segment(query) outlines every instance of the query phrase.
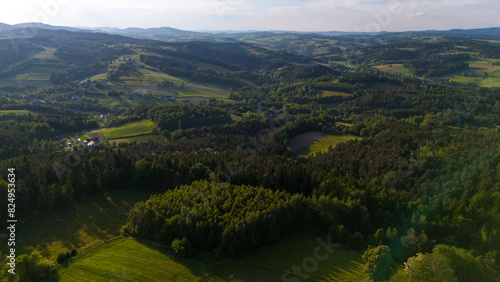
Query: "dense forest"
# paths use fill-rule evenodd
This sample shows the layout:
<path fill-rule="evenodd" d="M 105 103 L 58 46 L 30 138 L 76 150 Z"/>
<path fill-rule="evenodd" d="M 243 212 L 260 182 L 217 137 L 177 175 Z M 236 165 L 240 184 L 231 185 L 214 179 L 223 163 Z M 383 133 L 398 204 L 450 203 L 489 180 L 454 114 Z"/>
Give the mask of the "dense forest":
<path fill-rule="evenodd" d="M 194 182 L 188 186 L 181 186 L 160 196 L 155 196 L 146 202 L 138 204 L 131 210 L 129 223 L 124 230 L 132 235 L 150 238 L 169 245 L 177 238 L 188 238 L 192 246 L 199 249 L 205 249 L 215 252 L 217 257 L 233 256 L 277 240 L 289 232 L 298 221 L 296 217 L 300 210 L 301 200 L 299 196 L 292 197 L 287 193 L 249 186 L 236 186 L 225 183 L 211 183 L 206 181 Z M 201 165 L 193 167 L 192 171 L 194 177 L 201 177 L 209 171 Z"/>

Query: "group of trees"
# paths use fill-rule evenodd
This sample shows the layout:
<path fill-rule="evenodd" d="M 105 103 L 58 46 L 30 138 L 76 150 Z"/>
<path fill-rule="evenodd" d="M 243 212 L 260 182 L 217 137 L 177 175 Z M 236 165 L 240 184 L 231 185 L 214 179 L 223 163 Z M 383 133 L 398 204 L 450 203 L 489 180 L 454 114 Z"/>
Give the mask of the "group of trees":
<path fill-rule="evenodd" d="M 16 282 L 33 281 L 59 281 L 59 276 L 57 272 L 57 267 L 55 263 L 45 258 L 38 252 L 34 252 L 28 255 L 24 254 L 16 258 L 16 274 L 14 275 L 8 272 L 10 266 L 4 263 L 0 269 L 0 279 L 3 281 L 12 281 Z"/>
<path fill-rule="evenodd" d="M 445 75 L 451 73 L 458 72 L 469 68 L 469 64 L 464 61 L 470 60 L 470 54 L 457 54 L 439 55 L 435 54 L 428 57 L 424 59 L 408 61 L 404 63 L 404 66 L 412 71 L 415 75 L 420 76 L 424 75 L 431 76 L 440 76 Z"/>
<path fill-rule="evenodd" d="M 482 256 L 474 256 L 471 252 L 464 249 L 446 245 L 436 245 L 430 253 L 419 253 L 415 256 L 411 257 L 404 264 L 404 271 L 393 278 L 394 280 L 415 281 L 496 281 L 497 277 L 495 271 L 494 259 L 490 255 Z M 370 248 L 364 253 L 363 259 L 366 263 L 364 271 L 374 281 L 386 281 L 396 270 L 394 267 L 390 248 L 384 244 L 379 246 Z"/>
<path fill-rule="evenodd" d="M 43 50 L 42 47 L 27 40 L 19 39 L 0 39 L 0 54 L 3 54 L 0 57 L 0 67 L 3 68 L 9 65 L 19 62 L 28 58 L 29 53 Z"/>
<path fill-rule="evenodd" d="M 50 73 L 50 82 L 56 85 L 63 85 L 70 82 L 78 79 L 82 79 L 98 73 L 105 70 L 106 64 L 101 62 L 95 62 L 97 63 L 82 65 L 73 65 L 63 70 Z"/>
<path fill-rule="evenodd" d="M 176 239 L 187 238 L 193 247 L 206 250 L 213 251 L 217 257 L 230 257 L 256 248 L 279 239 L 285 234 L 292 230 L 294 224 L 298 223 L 296 218 L 300 208 L 301 196 L 292 196 L 288 193 L 250 186 L 242 186 L 211 182 L 205 180 L 179 187 L 162 195 L 152 197 L 148 201 L 136 204 L 129 213 L 129 222 L 124 228 L 124 232 L 136 236 L 152 239 L 169 245 Z"/>
<path fill-rule="evenodd" d="M 99 43 L 94 41 L 80 40 L 66 40 L 59 42 L 59 46 L 54 54 L 59 59 L 79 65 L 92 64 L 101 61 L 109 61 L 122 55 L 131 53 L 131 50 L 127 47 L 120 45 L 109 46 L 104 43 Z"/>
<path fill-rule="evenodd" d="M 47 153 L 53 151 L 55 146 L 50 140 L 53 132 L 47 123 L 31 122 L 0 121 L 0 159 L 5 160 L 23 154 L 29 154 L 35 152 L 43 152 Z"/>
<path fill-rule="evenodd" d="M 123 64 L 119 65 L 117 69 L 109 72 L 108 71 L 107 78 L 110 81 L 115 81 L 119 79 L 120 77 L 125 76 L 130 76 L 134 75 L 136 76 L 140 75 L 139 69 L 136 63 L 130 59 L 126 60 Z"/>
<path fill-rule="evenodd" d="M 252 71 L 260 70 L 264 68 L 269 69 L 273 69 L 281 67 L 285 65 L 289 62 L 297 62 L 301 63 L 308 62 L 308 58 L 282 51 L 274 51 L 244 43 L 222 43 L 200 42 L 184 42 L 182 43 L 165 43 L 161 46 L 147 48 L 153 52 L 162 55 L 196 61 L 220 66 L 233 71 L 243 70 Z"/>
<path fill-rule="evenodd" d="M 98 128 L 99 124 L 94 119 L 83 119 L 77 116 L 70 117 L 64 116 L 58 116 L 44 115 L 34 116 L 30 113 L 28 116 L 14 117 L 6 117 L 9 119 L 0 122 L 0 160 L 4 160 L 25 154 L 25 155 L 41 153 L 48 153 L 58 151 L 59 143 L 50 141 L 53 137 L 70 132 L 77 132 L 82 130 Z"/>
<path fill-rule="evenodd" d="M 163 130 L 173 131 L 177 129 L 207 126 L 227 123 L 231 121 L 231 118 L 228 112 L 220 108 L 208 106 L 178 105 L 167 106 L 156 106 L 151 108 L 148 112 L 147 116 L 157 125 L 160 130 L 165 131 Z"/>
<path fill-rule="evenodd" d="M 146 64 L 154 67 L 169 75 L 191 78 L 196 81 L 233 86 L 239 86 L 241 83 L 237 75 L 234 74 L 227 71 L 217 71 L 210 69 L 206 69 L 195 66 L 194 62 L 190 63 L 188 62 L 166 57 L 151 56 L 141 55 L 140 60 Z"/>

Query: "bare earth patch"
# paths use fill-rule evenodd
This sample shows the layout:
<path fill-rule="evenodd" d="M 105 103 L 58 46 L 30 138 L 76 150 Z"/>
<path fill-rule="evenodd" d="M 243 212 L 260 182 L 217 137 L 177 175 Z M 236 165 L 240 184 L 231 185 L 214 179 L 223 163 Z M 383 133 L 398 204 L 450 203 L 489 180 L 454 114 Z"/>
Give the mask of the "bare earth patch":
<path fill-rule="evenodd" d="M 103 134 L 99 132 L 94 132 L 96 133 L 88 133 L 88 135 L 91 139 L 98 138 L 100 142 L 104 141 L 105 139 L 104 135 Z"/>
<path fill-rule="evenodd" d="M 301 149 L 323 138 L 327 136 L 326 134 L 316 131 L 312 132 L 309 132 L 301 134 L 291 138 L 290 141 L 290 146 L 292 150 L 292 151 L 296 152 Z"/>

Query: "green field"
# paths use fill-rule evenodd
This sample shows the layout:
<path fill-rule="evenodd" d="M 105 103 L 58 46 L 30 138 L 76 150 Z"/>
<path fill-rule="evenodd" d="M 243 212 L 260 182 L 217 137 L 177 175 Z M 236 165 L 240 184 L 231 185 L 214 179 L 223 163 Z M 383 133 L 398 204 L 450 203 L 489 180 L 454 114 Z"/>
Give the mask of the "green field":
<path fill-rule="evenodd" d="M 126 92 L 145 92 L 145 93 L 157 96 L 173 96 L 185 98 L 206 98 L 227 99 L 230 91 L 228 88 L 215 85 L 196 82 L 186 78 L 175 77 L 153 70 L 148 66 L 145 68 L 139 70 L 139 75 L 135 76 L 124 76 L 120 78 L 120 80 L 113 82 L 108 82 L 108 84 Z M 89 78 L 93 81 L 99 80 L 103 81 L 107 80 L 107 74 L 103 73 Z M 174 83 L 177 86 L 173 88 L 167 88 L 158 86 L 167 81 Z"/>
<path fill-rule="evenodd" d="M 135 122 L 123 125 L 123 126 L 111 128 L 103 128 L 94 132 L 99 132 L 103 134 L 106 139 L 110 140 L 122 138 L 131 137 L 142 135 L 151 134 L 155 127 L 154 123 L 150 120 L 142 120 L 144 121 Z"/>
<path fill-rule="evenodd" d="M 76 257 L 74 261 L 58 270 L 62 281 L 108 281 L 112 279 L 119 280 L 148 281 L 280 281 L 284 277 L 289 278 L 298 277 L 291 274 L 284 274 L 294 266 L 303 266 L 305 261 L 314 257 L 314 251 L 319 245 L 314 236 L 308 235 L 294 235 L 275 244 L 235 259 L 220 261 L 214 260 L 209 253 L 202 253 L 197 259 L 189 260 L 180 260 L 172 257 L 170 249 L 150 241 L 119 237 Z M 332 254 L 320 253 L 326 256 L 324 261 L 317 262 L 317 266 L 309 272 L 303 271 L 309 276 L 307 280 L 340 281 L 368 281 L 363 273 L 363 266 L 360 253 L 354 251 L 339 249 L 334 249 Z"/>
<path fill-rule="evenodd" d="M 45 59 L 56 59 L 55 55 L 54 54 L 56 50 L 57 49 L 44 47 L 45 51 L 42 52 L 35 55 L 34 54 L 34 58 Z"/>
<path fill-rule="evenodd" d="M 231 119 L 236 122 L 242 121 L 243 119 L 243 117 L 232 114 L 231 115 Z"/>
<path fill-rule="evenodd" d="M 326 236 L 317 236 L 309 233 L 292 235 L 276 243 L 239 257 L 222 261 L 214 259 L 212 254 L 202 251 L 197 258 L 189 260 L 181 260 L 171 256 L 171 248 L 151 241 L 124 237 L 119 236 L 121 227 L 126 223 L 128 210 L 137 202 L 149 198 L 149 192 L 133 191 L 106 191 L 81 198 L 71 205 L 54 211 L 43 211 L 37 216 L 21 223 L 18 229 L 18 255 L 36 251 L 54 261 L 58 254 L 76 248 L 79 254 L 70 263 L 59 266 L 60 281 L 281 281 L 284 274 L 293 267 L 307 265 L 308 258 L 313 258 L 315 250 L 320 246 L 318 238 L 328 242 Z M 307 281 L 367 281 L 363 271 L 361 253 L 335 246 L 330 254 L 326 251 L 319 252 L 323 258 L 310 272 Z M 294 277 L 290 273 L 288 278 Z"/>
<path fill-rule="evenodd" d="M 111 142 L 122 143 L 130 143 L 132 142 L 143 143 L 147 142 L 151 140 L 154 141 L 158 141 L 162 139 L 162 136 L 154 135 L 150 134 L 148 135 L 144 135 L 126 138 L 122 138 L 116 139 L 111 140 Z"/>
<path fill-rule="evenodd" d="M 494 40 L 478 39 L 473 39 L 477 41 L 482 41 L 496 44 L 500 44 L 500 40 Z"/>
<path fill-rule="evenodd" d="M 218 86 L 207 84 L 198 83 L 190 82 L 183 87 L 178 94 L 178 97 L 187 98 L 210 98 L 223 99 L 227 99 L 229 95 L 229 91 Z"/>
<path fill-rule="evenodd" d="M 54 260 L 59 253 L 69 251 L 75 248 L 80 252 L 119 235 L 121 228 L 126 223 L 128 210 L 137 202 L 149 198 L 149 192 L 133 191 L 109 191 L 101 192 L 91 196 L 84 197 L 68 206 L 52 211 L 40 211 L 38 216 L 25 221 L 21 221 L 18 228 L 18 255 L 31 252 L 36 250 L 46 257 Z"/>
<path fill-rule="evenodd" d="M 0 80 L 0 85 L 16 85 L 21 86 L 25 85 L 44 86 L 48 86 L 53 84 L 49 81 L 50 77 L 50 73 L 61 70 L 62 68 L 50 66 L 34 66 L 22 70 L 5 78 Z"/>
<path fill-rule="evenodd" d="M 500 87 L 500 65 L 494 65 L 492 64 L 500 61 L 499 59 L 492 59 L 482 58 L 469 61 L 469 69 L 456 73 L 449 75 L 444 76 L 443 78 L 449 79 L 452 81 L 463 83 L 471 83 L 479 85 L 485 87 Z M 472 77 L 468 76 L 464 76 L 463 73 L 467 73 L 469 72 L 474 73 L 478 76 Z M 488 73 L 486 77 L 484 77 L 484 73 Z"/>
<path fill-rule="evenodd" d="M 322 90 L 321 93 L 321 97 L 339 96 L 341 96 L 348 97 L 353 95 L 348 93 L 335 91 Z"/>
<path fill-rule="evenodd" d="M 0 110 L 0 116 L 7 115 L 13 115 L 20 116 L 22 115 L 27 116 L 30 112 L 26 110 Z"/>
<path fill-rule="evenodd" d="M 304 157 L 310 156 L 315 154 L 319 152 L 326 152 L 330 146 L 334 148 L 337 144 L 346 142 L 352 140 L 358 139 L 360 138 L 352 135 L 330 135 L 317 141 L 298 151 L 297 154 Z"/>
<path fill-rule="evenodd" d="M 378 70 L 383 72 L 387 72 L 393 74 L 401 74 L 409 76 L 412 76 L 411 71 L 403 66 L 403 64 L 385 64 L 387 65 L 382 65 L 374 66 L 374 68 Z"/>

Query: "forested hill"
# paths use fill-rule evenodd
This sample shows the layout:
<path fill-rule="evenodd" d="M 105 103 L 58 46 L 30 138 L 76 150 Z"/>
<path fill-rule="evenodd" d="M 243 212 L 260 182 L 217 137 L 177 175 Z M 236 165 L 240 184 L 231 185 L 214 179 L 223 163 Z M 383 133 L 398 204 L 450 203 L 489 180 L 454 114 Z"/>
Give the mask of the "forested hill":
<path fill-rule="evenodd" d="M 57 30 L 48 30 L 35 28 L 0 31 L 0 37 L 9 37 L 0 41 L 0 49 L 3 53 L 0 57 L 0 80 L 4 79 L 5 83 L 0 82 L 4 86 L 15 84 L 19 85 L 23 81 L 16 81 L 18 77 L 33 77 L 34 84 L 44 83 L 46 75 L 50 75 L 49 81 L 56 85 L 63 85 L 70 82 L 74 83 L 104 73 L 111 73 L 111 78 L 119 74 L 116 69 L 123 55 L 130 59 L 142 55 L 153 56 L 154 65 L 157 69 L 149 70 L 161 72 L 164 66 L 157 63 L 163 60 L 169 59 L 169 65 L 164 72 L 206 82 L 218 82 L 222 84 L 231 85 L 240 84 L 240 79 L 235 77 L 231 72 L 242 71 L 253 72 L 268 68 L 278 68 L 293 63 L 309 63 L 310 59 L 299 55 L 281 51 L 275 51 L 243 43 L 213 43 L 196 41 L 183 43 L 169 43 L 145 39 L 139 39 L 97 32 Z M 240 78 L 248 79 L 252 74 L 243 75 L 239 74 Z M 135 77 L 140 77 L 144 72 L 135 72 Z M 163 77 L 161 83 L 167 81 Z M 158 86 L 160 80 L 153 85 Z M 35 78 L 42 76 L 42 80 Z"/>

